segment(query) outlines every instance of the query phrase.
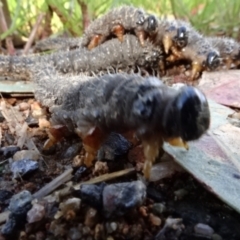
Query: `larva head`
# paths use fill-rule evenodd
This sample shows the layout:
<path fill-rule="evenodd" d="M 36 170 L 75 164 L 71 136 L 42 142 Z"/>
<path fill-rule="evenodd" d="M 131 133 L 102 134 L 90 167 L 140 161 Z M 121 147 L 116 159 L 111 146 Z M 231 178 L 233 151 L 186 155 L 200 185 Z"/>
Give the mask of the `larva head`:
<path fill-rule="evenodd" d="M 195 140 L 199 138 L 206 132 L 209 127 L 210 123 L 210 113 L 207 100 L 204 94 L 197 89 L 193 87 L 189 86 L 185 86 L 180 89 L 179 93 L 174 99 L 174 100 L 169 102 L 164 113 L 163 122 L 162 122 L 165 132 L 167 138 L 181 137 L 184 141 L 188 141 Z"/>
<path fill-rule="evenodd" d="M 181 49 L 185 47 L 186 45 L 187 47 L 188 39 L 188 32 L 186 28 L 187 27 L 182 26 L 182 27 L 177 28 L 177 33 L 173 40 L 174 40 L 174 42 L 176 46 L 177 47 Z"/>
<path fill-rule="evenodd" d="M 155 16 L 151 15 L 146 19 L 146 29 L 144 29 L 148 32 L 152 32 L 156 31 L 156 30 L 158 26 L 158 22 Z"/>
<path fill-rule="evenodd" d="M 206 66 L 209 70 L 213 70 L 219 67 L 221 62 L 220 59 L 220 57 L 218 53 L 214 51 L 212 51 L 208 53 L 206 61 Z"/>

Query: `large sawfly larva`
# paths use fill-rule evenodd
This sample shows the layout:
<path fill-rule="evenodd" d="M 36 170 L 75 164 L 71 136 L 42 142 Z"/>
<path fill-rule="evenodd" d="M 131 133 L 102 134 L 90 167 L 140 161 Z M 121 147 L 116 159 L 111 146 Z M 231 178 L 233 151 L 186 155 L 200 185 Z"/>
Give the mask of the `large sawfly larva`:
<path fill-rule="evenodd" d="M 130 6 L 125 6 L 117 8 L 111 10 L 107 13 L 101 17 L 93 21 L 88 27 L 85 31 L 83 37 L 82 46 L 91 49 L 99 45 L 110 37 L 114 35 L 121 41 L 123 41 L 125 32 L 131 32 L 135 34 L 138 38 L 141 44 L 144 45 L 144 40 L 146 36 L 156 29 L 157 25 L 156 26 L 157 21 L 153 17 L 149 18 L 149 16 L 141 9 Z"/>
<path fill-rule="evenodd" d="M 131 130 L 141 139 L 144 149 L 145 159 L 144 174 L 148 178 L 152 164 L 157 156 L 163 142 L 166 141 L 175 145 L 187 146 L 185 142 L 197 139 L 203 135 L 209 126 L 210 115 L 207 101 L 205 97 L 200 91 L 193 87 L 187 86 L 177 89 L 172 88 L 165 85 L 157 78 L 153 77 L 142 77 L 137 74 L 110 74 L 99 77 L 91 78 L 77 76 L 69 78 L 65 76 L 55 76 L 42 78 L 40 88 L 38 82 L 36 89 L 36 96 L 42 103 L 46 103 L 46 97 L 54 100 L 59 103 L 49 107 L 52 114 L 52 124 L 66 126 L 70 132 L 75 132 L 82 138 L 86 152 L 85 161 L 86 165 L 90 166 L 98 150 L 102 143 L 112 131 L 120 133 Z M 52 134 L 49 141 L 58 141 Z"/>
<path fill-rule="evenodd" d="M 239 66 L 240 62 L 240 45 L 238 42 L 231 38 L 223 37 L 207 37 L 206 39 L 218 50 L 222 59 L 222 63 L 225 64 L 226 68 L 229 69 L 232 67 L 236 67 Z"/>
<path fill-rule="evenodd" d="M 34 73 L 36 70 L 43 69 L 47 66 L 53 66 L 59 73 L 66 74 L 64 73 L 77 74 L 83 72 L 92 74 L 105 73 L 113 69 L 113 72 L 122 71 L 126 72 L 130 71 L 131 72 L 138 71 L 138 69 L 149 70 L 155 70 L 157 73 L 159 69 L 159 63 L 164 59 L 160 48 L 156 47 L 148 41 L 145 42 L 145 46 L 141 47 L 137 38 L 133 35 L 126 35 L 123 42 L 121 42 L 116 39 L 109 40 L 91 51 L 88 51 L 85 47 L 84 49 L 80 48 L 72 51 L 61 51 L 47 55 L 26 57 L 14 56 L 0 56 L 0 72 L 6 75 L 10 75 L 15 73 L 23 75 L 25 74 L 28 79 L 30 77 L 30 73 Z"/>

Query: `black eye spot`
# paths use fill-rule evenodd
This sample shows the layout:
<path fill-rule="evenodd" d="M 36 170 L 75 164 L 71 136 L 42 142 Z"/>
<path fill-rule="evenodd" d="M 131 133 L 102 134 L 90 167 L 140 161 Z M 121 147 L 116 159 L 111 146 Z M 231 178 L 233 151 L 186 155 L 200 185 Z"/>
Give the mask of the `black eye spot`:
<path fill-rule="evenodd" d="M 208 68 L 212 70 L 217 68 L 220 64 L 220 60 L 219 55 L 215 52 L 211 52 L 207 55 L 207 59 L 206 63 Z"/>
<path fill-rule="evenodd" d="M 139 17 L 139 18 L 137 22 L 138 25 L 143 25 L 145 21 L 145 18 L 146 17 L 143 16 Z"/>
<path fill-rule="evenodd" d="M 152 15 L 150 17 L 149 15 L 147 22 L 148 20 L 147 30 L 150 31 L 155 31 L 157 27 L 157 22 L 156 18 Z"/>

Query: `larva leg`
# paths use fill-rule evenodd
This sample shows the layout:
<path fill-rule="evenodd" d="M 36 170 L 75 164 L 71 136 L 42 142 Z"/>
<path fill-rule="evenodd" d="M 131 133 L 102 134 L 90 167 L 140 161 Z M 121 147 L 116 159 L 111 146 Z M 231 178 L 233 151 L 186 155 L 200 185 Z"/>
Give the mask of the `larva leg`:
<path fill-rule="evenodd" d="M 135 33 L 138 38 L 141 45 L 142 46 L 144 46 L 145 38 L 146 40 L 146 35 L 144 30 L 138 30 L 136 31 L 135 32 Z"/>
<path fill-rule="evenodd" d="M 117 26 L 113 27 L 112 31 L 114 34 L 115 35 L 116 35 L 119 40 L 119 41 L 123 42 L 123 38 L 125 31 L 124 27 L 121 25 L 115 25 Z"/>
<path fill-rule="evenodd" d="M 167 141 L 170 145 L 180 147 L 186 148 L 184 149 L 188 150 L 189 148 L 189 147 L 187 143 L 188 142 L 183 141 L 182 138 L 178 137 L 176 138 L 168 139 Z"/>
<path fill-rule="evenodd" d="M 143 171 L 144 175 L 146 179 L 149 179 L 151 170 L 151 168 L 156 158 L 158 157 L 159 153 L 159 149 L 162 147 L 163 141 L 158 139 L 153 138 L 153 139 L 144 140 L 143 142 L 142 142 L 145 159 L 145 161 Z"/>
<path fill-rule="evenodd" d="M 84 148 L 86 152 L 84 162 L 87 167 L 89 167 L 93 164 L 92 163 L 96 156 L 98 150 L 105 139 L 106 139 L 107 135 L 108 134 L 103 133 L 99 128 L 95 127 L 91 129 L 87 135 L 83 135 L 79 129 L 76 129 L 76 132 L 79 136 L 82 139 Z"/>
<path fill-rule="evenodd" d="M 168 54 L 170 49 L 171 49 L 171 48 L 173 44 L 173 42 L 171 36 L 168 34 L 164 35 L 164 36 L 162 41 L 165 53 Z"/>
<path fill-rule="evenodd" d="M 199 74 L 202 70 L 202 64 L 197 61 L 193 61 L 192 64 L 192 69 L 190 79 L 192 81 L 196 80 L 199 75 Z"/>
<path fill-rule="evenodd" d="M 172 46 L 171 49 L 172 54 L 178 58 L 176 59 L 180 59 L 182 56 L 181 51 L 180 51 L 174 46 Z"/>
<path fill-rule="evenodd" d="M 104 39 L 105 38 L 101 35 L 94 35 L 96 36 L 92 37 L 91 41 L 89 42 L 91 43 L 89 43 L 87 48 L 90 50 L 96 47 L 102 43 Z"/>
<path fill-rule="evenodd" d="M 45 142 L 43 149 L 43 150 L 47 150 L 51 147 L 53 146 L 60 141 L 66 136 L 68 131 L 66 126 L 62 125 L 56 125 L 52 127 L 48 130 L 48 135 L 49 139 Z"/>

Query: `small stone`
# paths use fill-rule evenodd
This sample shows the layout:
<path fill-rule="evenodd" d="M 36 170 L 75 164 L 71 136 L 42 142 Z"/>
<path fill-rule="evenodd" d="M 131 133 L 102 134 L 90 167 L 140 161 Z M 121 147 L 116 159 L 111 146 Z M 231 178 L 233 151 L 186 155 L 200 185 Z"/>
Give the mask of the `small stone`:
<path fill-rule="evenodd" d="M 143 217 L 147 217 L 148 216 L 147 207 L 145 206 L 141 206 L 139 209 L 139 211 Z"/>
<path fill-rule="evenodd" d="M 209 225 L 201 223 L 199 223 L 195 225 L 194 228 L 195 233 L 200 235 L 208 237 L 212 237 L 212 236 L 214 232 L 214 231 Z"/>
<path fill-rule="evenodd" d="M 103 224 L 98 224 L 95 226 L 94 235 L 94 239 L 97 240 L 102 240 L 104 235 L 104 229 Z"/>
<path fill-rule="evenodd" d="M 39 123 L 37 119 L 32 116 L 32 114 L 29 114 L 25 121 L 26 121 L 29 127 L 33 128 L 34 127 L 38 127 L 39 125 Z"/>
<path fill-rule="evenodd" d="M 16 152 L 13 157 L 14 162 L 15 161 L 24 159 L 39 160 L 41 157 L 40 153 L 39 153 L 34 150 L 21 150 L 23 151 Z"/>
<path fill-rule="evenodd" d="M 157 203 L 153 204 L 152 208 L 153 212 L 157 215 L 160 215 L 166 211 L 166 206 L 164 204 L 160 203 Z"/>
<path fill-rule="evenodd" d="M 112 232 L 115 232 L 117 229 L 117 225 L 118 227 L 117 223 L 113 222 L 112 223 L 111 221 L 110 226 L 112 230 Z"/>
<path fill-rule="evenodd" d="M 97 161 L 95 164 L 93 172 L 94 175 L 97 176 L 102 175 L 108 173 L 109 170 L 106 162 Z"/>
<path fill-rule="evenodd" d="M 0 148 L 0 155 L 2 155 L 5 159 L 8 158 L 12 157 L 16 152 L 20 151 L 20 148 L 17 146 L 12 146 L 14 145 Z"/>
<path fill-rule="evenodd" d="M 97 159 L 100 160 L 114 160 L 123 155 L 127 153 L 131 146 L 131 143 L 125 138 L 122 135 L 112 132 L 107 139 L 102 145 L 98 152 Z"/>
<path fill-rule="evenodd" d="M 25 190 L 17 194 L 12 197 L 9 205 L 9 209 L 12 213 L 14 215 L 26 215 L 29 210 L 30 210 L 32 206 L 31 202 L 33 198 L 30 192 Z"/>
<path fill-rule="evenodd" d="M 79 153 L 81 148 L 81 144 L 80 143 L 76 143 L 76 144 L 71 145 L 65 152 L 62 157 L 64 159 L 72 159 Z"/>
<path fill-rule="evenodd" d="M 28 212 L 27 215 L 27 219 L 28 223 L 38 222 L 39 221 L 43 219 L 45 215 L 45 210 L 44 206 L 43 206 L 39 204 L 35 203 L 32 207 Z"/>
<path fill-rule="evenodd" d="M 95 226 L 98 220 L 98 214 L 97 210 L 93 208 L 89 208 L 87 211 L 85 218 L 84 224 L 89 227 L 91 228 Z"/>
<path fill-rule="evenodd" d="M 72 240 L 78 240 L 82 239 L 82 234 L 79 230 L 78 228 L 74 227 L 70 228 L 70 229 L 68 233 L 68 238 Z"/>
<path fill-rule="evenodd" d="M 10 218 L 7 220 L 7 221 L 3 226 L 1 230 L 1 233 L 4 235 L 8 235 L 12 234 L 15 229 L 17 225 L 15 218 L 8 217 Z"/>
<path fill-rule="evenodd" d="M 30 105 L 26 102 L 22 102 L 17 106 L 19 106 L 19 110 L 22 111 L 28 110 L 30 107 Z"/>
<path fill-rule="evenodd" d="M 212 235 L 212 240 L 222 240 L 222 237 L 219 235 L 215 233 Z"/>
<path fill-rule="evenodd" d="M 14 178 L 18 178 L 19 176 L 23 177 L 23 176 L 28 174 L 38 169 L 39 167 L 39 163 L 33 160 L 27 159 L 23 159 L 21 160 L 16 161 L 11 164 L 11 169 Z"/>
<path fill-rule="evenodd" d="M 3 117 L 1 110 L 0 113 L 0 123 L 1 123 L 5 120 L 4 115 Z"/>
<path fill-rule="evenodd" d="M 69 199 L 68 199 L 64 202 L 60 203 L 59 208 L 61 211 L 61 215 L 63 215 L 65 219 L 70 220 L 76 217 L 76 212 L 80 209 L 81 203 L 81 199 L 77 198 L 71 198 Z"/>
<path fill-rule="evenodd" d="M 176 191 L 174 191 L 175 196 L 175 200 L 180 200 L 189 193 L 188 192 L 188 191 L 184 189 L 180 189 Z"/>
<path fill-rule="evenodd" d="M 87 167 L 83 166 L 80 166 L 76 172 L 75 171 L 74 177 L 74 181 L 77 182 L 83 177 L 87 170 Z"/>
<path fill-rule="evenodd" d="M 13 195 L 13 193 L 7 190 L 1 189 L 0 192 L 0 204 L 8 204 L 10 199 Z"/>
<path fill-rule="evenodd" d="M 75 192 L 76 196 L 79 196 L 83 202 L 95 208 L 100 209 L 102 206 L 102 196 L 103 188 L 107 185 L 104 183 L 100 183 L 102 184 L 82 184 L 79 190 Z"/>
<path fill-rule="evenodd" d="M 162 221 L 161 220 L 160 218 L 151 213 L 149 215 L 149 221 L 150 221 L 152 225 L 156 226 L 160 226 Z"/>
<path fill-rule="evenodd" d="M 113 215 L 121 216 L 123 215 L 131 209 L 132 209 L 141 205 L 145 199 L 146 195 L 146 186 L 144 185 L 142 181 L 132 181 L 134 182 L 129 182 L 112 184 L 105 186 L 103 192 L 103 206 L 104 212 L 106 217 L 109 217 Z"/>

